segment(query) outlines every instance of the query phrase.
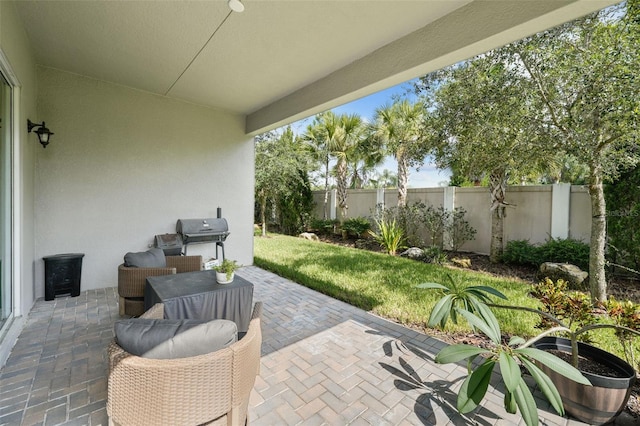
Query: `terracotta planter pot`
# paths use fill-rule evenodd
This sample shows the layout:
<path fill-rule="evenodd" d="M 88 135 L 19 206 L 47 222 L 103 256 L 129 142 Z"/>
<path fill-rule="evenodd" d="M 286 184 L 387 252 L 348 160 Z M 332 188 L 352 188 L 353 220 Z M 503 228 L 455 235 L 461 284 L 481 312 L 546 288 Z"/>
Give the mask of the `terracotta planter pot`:
<path fill-rule="evenodd" d="M 588 357 L 619 372 L 622 378 L 607 377 L 582 371 L 583 375 L 591 382 L 592 386 L 588 386 L 577 383 L 553 371 L 542 365 L 538 365 L 551 379 L 557 388 L 562 400 L 566 412 L 581 421 L 591 424 L 604 424 L 614 419 L 626 406 L 633 385 L 636 379 L 636 373 L 632 366 L 625 361 L 612 354 L 590 345 L 578 341 L 578 351 L 581 356 Z M 556 350 L 571 353 L 571 342 L 567 339 L 555 337 L 545 337 L 536 343 L 535 347 L 542 350 Z"/>

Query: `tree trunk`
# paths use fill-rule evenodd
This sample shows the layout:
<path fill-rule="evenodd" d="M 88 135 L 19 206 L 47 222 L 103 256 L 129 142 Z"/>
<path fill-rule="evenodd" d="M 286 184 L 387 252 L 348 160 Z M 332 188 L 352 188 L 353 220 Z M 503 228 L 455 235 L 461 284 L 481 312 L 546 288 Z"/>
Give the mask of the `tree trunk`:
<path fill-rule="evenodd" d="M 505 191 L 506 193 L 507 175 L 503 172 L 495 172 L 490 175 L 489 183 L 489 187 L 491 198 L 491 209 L 492 213 L 491 228 L 490 261 L 494 263 L 499 262 L 503 254 L 504 242 L 504 218 L 506 214 Z"/>
<path fill-rule="evenodd" d="M 406 158 L 404 153 L 400 152 L 396 154 L 397 164 L 397 168 L 398 174 L 397 178 L 398 182 L 398 207 L 405 207 L 406 205 L 407 192 L 408 172 L 408 166 Z"/>
<path fill-rule="evenodd" d="M 338 203 L 340 210 L 340 223 L 342 224 L 346 218 L 348 206 L 347 203 L 347 169 L 346 162 L 344 158 L 339 158 L 336 166 L 337 176 L 337 193 Z"/>
<path fill-rule="evenodd" d="M 327 209 L 329 193 L 329 157 L 327 156 L 325 160 L 325 193 L 324 197 L 323 214 L 323 220 L 327 220 L 328 216 L 327 215 Z"/>
<path fill-rule="evenodd" d="M 262 228 L 262 236 L 265 237 L 266 235 L 267 230 L 266 225 L 266 212 L 265 214 L 266 208 L 266 196 L 262 195 L 260 197 L 261 214 Z"/>
<path fill-rule="evenodd" d="M 605 255 L 606 233 L 606 205 L 603 190 L 602 175 L 600 166 L 592 166 L 592 175 L 589 187 L 589 192 L 591 201 L 592 217 L 590 243 L 589 268 L 589 281 L 591 294 L 591 298 L 594 303 L 599 302 L 606 302 L 607 293 L 607 288 L 605 272 Z"/>

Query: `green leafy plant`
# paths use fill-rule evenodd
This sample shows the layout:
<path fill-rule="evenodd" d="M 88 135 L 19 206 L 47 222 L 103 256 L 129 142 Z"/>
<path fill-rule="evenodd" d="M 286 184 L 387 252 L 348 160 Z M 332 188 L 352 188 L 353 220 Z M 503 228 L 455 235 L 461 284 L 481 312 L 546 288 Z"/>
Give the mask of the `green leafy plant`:
<path fill-rule="evenodd" d="M 225 273 L 227 280 L 231 280 L 233 273 L 241 267 L 235 260 L 224 259 L 221 264 L 214 267 L 213 269 L 217 272 L 221 273 Z"/>
<path fill-rule="evenodd" d="M 583 326 L 597 321 L 590 298 L 587 294 L 579 291 L 569 291 L 567 282 L 561 279 L 554 281 L 546 277 L 544 280 L 533 286 L 531 295 L 536 298 L 542 303 L 542 307 L 541 311 L 546 313 L 561 321 L 565 321 L 569 328 Z M 538 328 L 547 328 L 557 323 L 546 316 L 541 316 L 541 321 Z"/>
<path fill-rule="evenodd" d="M 468 221 L 465 220 L 466 210 L 461 207 L 456 207 L 451 216 L 451 220 L 447 225 L 446 229 L 449 236 L 451 247 L 453 251 L 458 251 L 459 249 L 465 242 L 474 240 L 477 232 L 476 229 L 471 226 Z"/>
<path fill-rule="evenodd" d="M 545 262 L 550 262 L 569 263 L 577 266 L 584 270 L 588 269 L 589 259 L 589 245 L 578 240 L 572 239 L 558 239 L 550 238 L 543 244 L 539 246 L 534 245 L 526 240 L 513 240 L 508 242 L 501 258 L 504 263 L 538 266 Z"/>
<path fill-rule="evenodd" d="M 638 367 L 634 354 L 635 353 L 634 346 L 633 333 L 630 333 L 625 329 L 640 330 L 640 305 L 634 303 L 630 301 L 619 301 L 612 297 L 610 297 L 605 305 L 608 314 L 615 324 L 622 327 L 616 329 L 616 335 L 623 348 L 626 360 L 637 369 Z"/>
<path fill-rule="evenodd" d="M 397 222 L 395 218 L 391 219 L 387 218 L 382 218 L 375 221 L 379 232 L 368 231 L 380 245 L 380 246 L 386 250 L 389 255 L 396 255 L 397 251 L 404 246 L 405 236 L 404 232 Z"/>
<path fill-rule="evenodd" d="M 570 238 L 565 239 L 557 238 L 550 238 L 538 248 L 538 256 L 542 262 L 552 262 L 569 263 L 577 266 L 584 270 L 589 269 L 589 256 L 590 248 L 588 244 L 578 240 Z"/>
<path fill-rule="evenodd" d="M 538 266 L 540 263 L 538 248 L 532 244 L 527 240 L 512 240 L 507 242 L 501 258 L 502 262 L 509 264 L 528 265 Z"/>
<path fill-rule="evenodd" d="M 531 294 L 542 303 L 542 310 L 505 306 L 498 306 L 503 308 L 527 310 L 538 313 L 541 317 L 540 327 L 547 327 L 555 324 L 564 330 L 571 342 L 572 351 L 571 356 L 571 365 L 578 367 L 578 340 L 589 343 L 592 339 L 589 334 L 591 330 L 606 328 L 613 328 L 623 347 L 625 357 L 634 366 L 632 343 L 632 337 L 640 334 L 640 307 L 630 302 L 618 302 L 613 298 L 604 305 L 607 311 L 608 316 L 614 320 L 614 324 L 600 323 L 599 317 L 595 315 L 590 296 L 586 293 L 578 291 L 567 291 L 567 283 L 562 280 L 553 281 L 548 278 L 535 285 Z"/>
<path fill-rule="evenodd" d="M 607 208 L 607 239 L 608 249 L 607 257 L 609 261 L 616 264 L 624 269 L 631 268 L 640 269 L 640 167 L 636 167 L 625 173 L 609 185 L 605 186 L 604 190 Z"/>
<path fill-rule="evenodd" d="M 365 217 L 359 217 L 355 218 L 352 218 L 345 220 L 341 227 L 343 231 L 347 231 L 348 234 L 355 236 L 359 238 L 365 233 L 371 229 L 371 224 L 369 219 Z"/>
<path fill-rule="evenodd" d="M 429 319 L 428 326 L 433 327 L 439 326 L 443 329 L 450 317 L 455 325 L 458 319 L 457 314 L 459 309 L 472 313 L 481 312 L 481 308 L 491 301 L 490 297 L 491 295 L 507 300 L 506 296 L 498 290 L 488 286 L 466 286 L 456 282 L 450 274 L 446 274 L 447 284 L 431 283 L 423 283 L 416 286 L 416 288 L 441 290 L 445 295 L 437 302 L 432 311 Z"/>
<path fill-rule="evenodd" d="M 434 264 L 443 265 L 448 262 L 448 258 L 446 254 L 443 250 L 436 246 L 429 246 L 424 249 L 424 259 L 428 262 Z"/>
<path fill-rule="evenodd" d="M 555 283 L 548 279 L 535 286 L 532 292 L 543 304 L 543 310 L 520 306 L 498 305 L 491 302 L 489 295 L 499 296 L 488 287 L 460 286 L 449 276 L 447 285 L 431 283 L 419 284 L 418 288 L 443 290 L 444 295 L 433 308 L 429 321 L 430 326 L 438 325 L 443 328 L 450 317 L 455 324 L 459 315 L 464 317 L 471 327 L 485 334 L 490 339 L 492 346 L 486 349 L 467 345 L 452 345 L 439 352 L 435 360 L 440 363 L 458 362 L 467 359 L 469 374 L 458 394 L 457 408 L 462 413 L 467 413 L 476 408 L 486 393 L 494 367 L 499 366 L 506 389 L 504 403 L 505 409 L 512 414 L 519 410 L 528 426 L 538 424 L 536 403 L 521 375 L 519 365 L 527 369 L 553 407 L 559 414 L 564 415 L 564 409 L 557 389 L 549 378 L 535 363 L 541 364 L 573 381 L 590 386 L 590 382 L 578 371 L 578 337 L 594 329 L 613 328 L 620 337 L 629 340 L 631 335 L 640 335 L 637 329 L 640 324 L 640 308 L 630 304 L 610 303 L 608 314 L 616 320 L 615 324 L 588 323 L 595 320 L 588 295 L 577 292 L 565 293 L 566 283 L 560 280 Z M 507 344 L 502 341 L 499 323 L 490 308 L 512 309 L 532 312 L 541 316 L 545 325 L 555 325 L 527 341 L 517 336 L 512 337 Z M 570 337 L 572 351 L 570 364 L 547 352 L 531 347 L 537 340 L 554 333 L 565 333 Z M 473 362 L 480 354 L 485 360 L 473 370 Z"/>
<path fill-rule="evenodd" d="M 339 223 L 337 220 L 312 218 L 309 225 L 310 230 L 322 235 L 327 235 L 333 233 L 335 228 Z"/>
<path fill-rule="evenodd" d="M 437 246 L 443 250 L 444 232 L 451 221 L 451 213 L 442 206 L 435 208 L 432 206 L 426 206 L 422 212 L 422 219 L 425 227 L 431 239 L 431 245 Z"/>
<path fill-rule="evenodd" d="M 562 329 L 558 327 L 546 331 L 527 341 L 517 336 L 512 337 L 507 344 L 503 342 L 499 323 L 489 306 L 491 295 L 506 299 L 503 294 L 488 286 L 466 286 L 458 284 L 449 276 L 447 285 L 432 283 L 418 284 L 417 288 L 436 289 L 441 291 L 445 294 L 436 304 L 430 316 L 429 324 L 444 327 L 450 317 L 455 324 L 459 315 L 465 318 L 470 326 L 486 335 L 490 339 L 491 345 L 488 349 L 462 344 L 451 345 L 441 350 L 434 359 L 438 363 L 453 363 L 467 360 L 468 375 L 460 388 L 456 406 L 462 414 L 468 413 L 477 407 L 486 394 L 494 368 L 499 366 L 505 387 L 504 407 L 510 413 L 516 413 L 518 408 L 526 424 L 530 426 L 538 424 L 537 406 L 532 394 L 521 373 L 520 365 L 527 369 L 553 407 L 559 414 L 564 415 L 564 409 L 561 398 L 555 386 L 548 377 L 535 363 L 536 361 L 569 378 L 585 385 L 590 385 L 589 381 L 574 367 L 555 356 L 530 346 L 537 340 L 552 332 Z M 482 361 L 474 369 L 474 361 L 480 356 Z"/>

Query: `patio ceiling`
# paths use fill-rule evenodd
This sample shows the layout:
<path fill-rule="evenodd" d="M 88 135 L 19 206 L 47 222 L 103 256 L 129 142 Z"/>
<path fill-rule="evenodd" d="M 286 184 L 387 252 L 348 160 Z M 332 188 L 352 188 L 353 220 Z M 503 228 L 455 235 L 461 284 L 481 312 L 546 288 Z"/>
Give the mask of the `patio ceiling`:
<path fill-rule="evenodd" d="M 512 0 L 336 1 L 244 0 L 244 13 L 232 13 L 224 0 L 208 1 L 38 1 L 23 0 L 15 3 L 32 44 L 38 64 L 194 103 L 246 115 L 246 133 L 257 133 L 316 113 L 386 88 L 522 37 L 615 3 L 610 0 Z"/>

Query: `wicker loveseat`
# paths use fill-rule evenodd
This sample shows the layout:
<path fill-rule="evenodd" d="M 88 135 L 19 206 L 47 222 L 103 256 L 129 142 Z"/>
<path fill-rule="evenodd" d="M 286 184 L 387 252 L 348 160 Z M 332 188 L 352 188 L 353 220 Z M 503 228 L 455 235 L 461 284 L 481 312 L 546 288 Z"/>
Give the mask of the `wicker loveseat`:
<path fill-rule="evenodd" d="M 256 301 L 248 331 L 240 340 L 223 349 L 207 354 L 187 358 L 169 359 L 152 359 L 135 356 L 124 351 L 114 340 L 108 348 L 109 368 L 107 411 L 110 425 L 223 425 L 230 426 L 247 424 L 247 413 L 250 394 L 260 367 L 260 355 L 262 339 L 261 322 L 262 303 Z M 157 304 L 144 314 L 143 318 L 163 318 L 163 304 Z"/>
<path fill-rule="evenodd" d="M 202 256 L 166 256 L 166 267 L 147 268 L 141 267 L 128 267 L 123 264 L 119 265 L 118 270 L 119 315 L 139 316 L 144 313 L 144 291 L 147 277 L 152 276 L 159 276 L 180 273 L 198 271 L 202 269 Z"/>

